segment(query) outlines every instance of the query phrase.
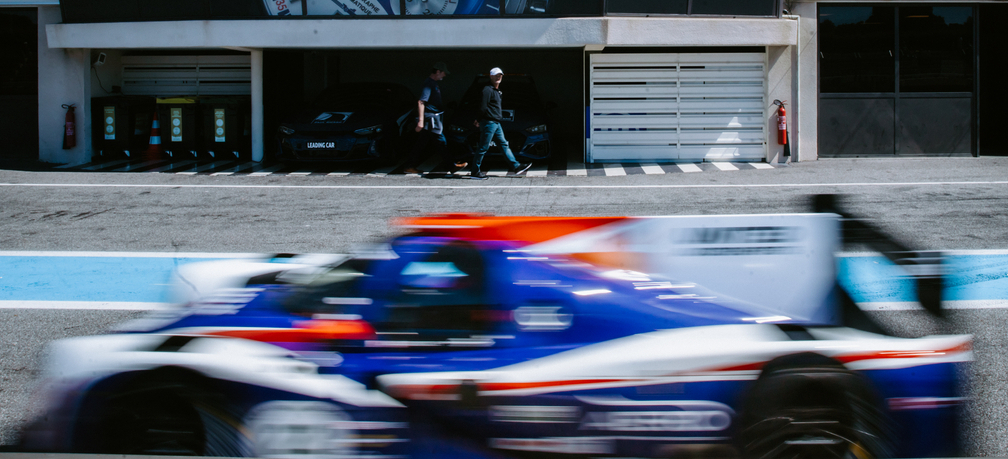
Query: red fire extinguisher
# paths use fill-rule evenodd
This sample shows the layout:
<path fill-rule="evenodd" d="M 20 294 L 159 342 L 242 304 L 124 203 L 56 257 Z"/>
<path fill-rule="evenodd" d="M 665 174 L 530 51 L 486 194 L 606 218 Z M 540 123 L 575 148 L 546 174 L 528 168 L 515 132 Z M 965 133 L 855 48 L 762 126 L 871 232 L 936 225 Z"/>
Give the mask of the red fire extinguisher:
<path fill-rule="evenodd" d="M 778 145 L 787 145 L 787 132 L 786 111 L 784 107 L 786 103 L 779 100 L 774 100 L 774 104 L 778 106 L 777 114 L 778 120 Z"/>
<path fill-rule="evenodd" d="M 63 142 L 63 149 L 70 149 L 76 146 L 75 111 L 74 113 L 75 106 L 72 104 L 63 104 L 62 107 L 68 109 L 65 118 L 65 124 Z"/>

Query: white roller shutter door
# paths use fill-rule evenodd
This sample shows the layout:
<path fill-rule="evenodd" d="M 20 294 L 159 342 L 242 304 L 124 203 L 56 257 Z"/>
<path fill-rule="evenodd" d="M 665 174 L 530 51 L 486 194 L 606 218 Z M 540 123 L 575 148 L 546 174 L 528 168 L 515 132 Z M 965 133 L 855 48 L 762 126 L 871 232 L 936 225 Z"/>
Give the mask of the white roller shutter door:
<path fill-rule="evenodd" d="M 148 56 L 123 56 L 123 78 L 122 89 L 124 94 L 131 95 L 169 96 L 226 95 L 251 95 L 251 58 L 247 55 L 187 55 L 165 56 L 158 55 Z"/>
<path fill-rule="evenodd" d="M 592 54 L 590 59 L 589 157 L 592 162 L 649 161 L 722 161 L 727 160 L 758 161 L 765 158 L 765 75 L 764 53 L 680 53 L 676 54 Z"/>

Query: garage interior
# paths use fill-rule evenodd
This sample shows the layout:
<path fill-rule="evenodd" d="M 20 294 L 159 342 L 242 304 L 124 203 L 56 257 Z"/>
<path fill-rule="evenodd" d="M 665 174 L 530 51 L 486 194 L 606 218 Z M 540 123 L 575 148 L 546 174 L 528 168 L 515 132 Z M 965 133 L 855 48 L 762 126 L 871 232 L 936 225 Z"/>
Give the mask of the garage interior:
<path fill-rule="evenodd" d="M 417 95 L 433 64 L 440 61 L 447 64 L 450 74 L 439 84 L 445 104 L 457 103 L 477 75 L 488 73 L 491 68 L 500 67 L 508 74 L 527 74 L 533 78 L 543 103 L 556 106 L 549 111 L 552 156 L 551 164 L 562 165 L 568 161 L 583 162 L 584 87 L 582 73 L 584 52 L 579 48 L 537 50 L 497 49 L 473 50 L 265 50 L 263 54 L 263 101 L 267 159 L 274 150 L 273 137 L 281 121 L 303 109 L 327 86 L 342 83 L 379 81 L 403 84 Z M 500 88 L 507 94 L 506 77 Z"/>

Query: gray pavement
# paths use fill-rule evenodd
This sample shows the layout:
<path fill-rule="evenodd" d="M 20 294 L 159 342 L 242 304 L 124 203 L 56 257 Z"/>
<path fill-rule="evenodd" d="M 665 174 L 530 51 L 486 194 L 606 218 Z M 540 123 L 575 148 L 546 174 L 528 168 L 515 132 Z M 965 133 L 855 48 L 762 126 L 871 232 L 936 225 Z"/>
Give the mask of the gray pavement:
<path fill-rule="evenodd" d="M 0 251 L 24 250 L 41 251 L 276 252 L 342 252 L 358 244 L 382 239 L 398 231 L 389 222 L 391 218 L 434 212 L 487 212 L 502 215 L 666 215 L 807 212 L 809 196 L 816 193 L 843 193 L 847 207 L 916 247 L 934 249 L 1008 249 L 1008 157 L 960 158 L 840 159 L 805 162 L 771 170 L 707 171 L 700 173 L 612 176 L 557 176 L 491 179 L 484 181 L 421 178 L 412 176 L 224 176 L 153 173 L 39 172 L 0 170 Z M 972 333 L 975 337 L 976 364 L 970 386 L 974 398 L 966 425 L 968 453 L 974 456 L 1008 456 L 1008 362 L 1004 310 L 956 311 L 947 322 L 937 322 L 921 314 L 909 312 L 872 313 L 899 335 L 916 336 L 934 332 Z M 85 311 L 0 310 L 0 444 L 13 442 L 15 430 L 31 410 L 30 382 L 37 367 L 36 356 L 46 342 L 56 338 L 97 333 L 135 313 Z"/>

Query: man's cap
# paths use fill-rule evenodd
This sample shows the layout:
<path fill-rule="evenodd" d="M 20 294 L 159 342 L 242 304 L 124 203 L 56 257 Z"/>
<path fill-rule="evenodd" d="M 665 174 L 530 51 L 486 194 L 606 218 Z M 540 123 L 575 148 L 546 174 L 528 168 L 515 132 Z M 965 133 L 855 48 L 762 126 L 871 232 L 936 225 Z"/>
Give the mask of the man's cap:
<path fill-rule="evenodd" d="M 490 70 L 490 75 L 493 76 L 501 74 L 503 74 L 503 72 L 499 67 L 495 67 Z"/>
<path fill-rule="evenodd" d="M 437 62 L 433 65 L 433 69 L 443 71 L 446 75 L 451 73 L 448 70 L 447 65 L 443 62 Z"/>

